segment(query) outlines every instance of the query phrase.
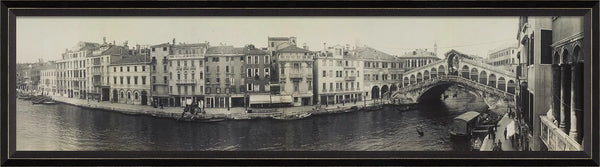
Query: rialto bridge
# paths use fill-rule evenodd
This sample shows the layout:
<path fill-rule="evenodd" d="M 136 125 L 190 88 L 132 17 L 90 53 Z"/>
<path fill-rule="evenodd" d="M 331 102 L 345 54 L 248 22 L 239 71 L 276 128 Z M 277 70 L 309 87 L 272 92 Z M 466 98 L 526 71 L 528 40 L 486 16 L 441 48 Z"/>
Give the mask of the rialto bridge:
<path fill-rule="evenodd" d="M 445 59 L 440 60 L 405 72 L 401 81 L 398 85 L 398 89 L 388 96 L 392 98 L 407 100 L 416 103 L 434 98 L 440 99 L 444 91 L 453 85 L 457 85 L 462 88 L 483 98 L 490 108 L 495 108 L 498 104 L 507 105 L 513 104 L 508 102 L 514 100 L 516 87 L 515 73 L 478 61 L 474 57 L 452 50 L 445 54 Z"/>

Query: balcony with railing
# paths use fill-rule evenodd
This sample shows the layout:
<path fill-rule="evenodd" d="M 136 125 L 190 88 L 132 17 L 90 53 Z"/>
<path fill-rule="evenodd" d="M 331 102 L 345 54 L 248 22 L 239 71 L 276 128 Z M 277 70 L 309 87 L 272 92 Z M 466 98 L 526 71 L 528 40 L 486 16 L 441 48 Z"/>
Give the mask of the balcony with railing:
<path fill-rule="evenodd" d="M 582 149 L 581 145 L 567 134 L 564 132 L 557 126 L 546 116 L 540 116 L 541 122 L 541 127 L 540 138 L 542 142 L 546 145 L 549 151 L 581 151 Z"/>
<path fill-rule="evenodd" d="M 344 77 L 346 81 L 352 81 L 356 80 L 356 76 L 346 76 Z"/>
<path fill-rule="evenodd" d="M 176 70 L 194 70 L 195 68 L 195 66 L 178 66 L 177 65 Z"/>
<path fill-rule="evenodd" d="M 196 84 L 196 80 L 194 79 L 182 79 L 178 80 L 175 80 L 176 84 Z"/>

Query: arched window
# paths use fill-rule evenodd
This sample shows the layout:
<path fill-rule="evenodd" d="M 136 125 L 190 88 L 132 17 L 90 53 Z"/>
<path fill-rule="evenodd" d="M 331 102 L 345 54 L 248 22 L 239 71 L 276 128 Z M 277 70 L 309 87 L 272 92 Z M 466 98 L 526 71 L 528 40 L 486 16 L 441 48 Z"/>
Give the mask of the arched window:
<path fill-rule="evenodd" d="M 137 91 L 134 95 L 135 100 L 138 100 L 138 94 Z"/>

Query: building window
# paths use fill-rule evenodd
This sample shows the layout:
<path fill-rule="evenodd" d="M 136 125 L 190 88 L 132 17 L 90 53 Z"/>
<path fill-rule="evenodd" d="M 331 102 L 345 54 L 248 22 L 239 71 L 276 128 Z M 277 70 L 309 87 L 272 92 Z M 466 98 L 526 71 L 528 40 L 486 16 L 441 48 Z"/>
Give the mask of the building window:
<path fill-rule="evenodd" d="M 117 84 L 117 77 L 113 77 L 113 83 L 116 84 Z"/>
<path fill-rule="evenodd" d="M 130 99 L 131 99 L 131 92 L 128 92 L 127 95 L 128 95 L 127 98 Z"/>
<path fill-rule="evenodd" d="M 247 70 L 247 77 L 252 77 L 252 70 L 253 69 L 249 68 Z"/>
<path fill-rule="evenodd" d="M 203 79 L 203 74 L 204 73 L 200 72 L 199 77 L 199 79 Z"/>
<path fill-rule="evenodd" d="M 130 76 L 127 76 L 127 83 L 129 86 L 130 82 Z"/>
<path fill-rule="evenodd" d="M 146 71 L 146 67 L 145 69 L 146 66 L 142 66 L 142 71 Z"/>
<path fill-rule="evenodd" d="M 138 93 L 136 92 L 135 91 L 134 96 L 135 100 L 138 100 Z"/>
<path fill-rule="evenodd" d="M 177 74 L 177 80 L 178 80 L 182 79 L 180 78 L 180 74 Z"/>
<path fill-rule="evenodd" d="M 194 80 L 195 78 L 195 73 L 191 73 L 191 79 Z"/>
<path fill-rule="evenodd" d="M 120 72 L 123 72 L 123 67 L 120 67 Z"/>
<path fill-rule="evenodd" d="M 195 92 L 195 86 L 191 86 L 191 91 L 193 95 Z"/>
<path fill-rule="evenodd" d="M 116 72 L 116 67 L 113 67 L 113 72 Z"/>
<path fill-rule="evenodd" d="M 137 72 L 137 66 L 134 66 L 134 72 Z"/>
<path fill-rule="evenodd" d="M 152 76 L 152 83 L 156 83 L 156 76 Z"/>
<path fill-rule="evenodd" d="M 216 88 L 216 92 L 218 95 L 221 91 L 221 89 L 220 88 Z"/>
<path fill-rule="evenodd" d="M 169 86 L 169 93 L 172 93 L 173 91 L 173 87 L 171 86 Z"/>
<path fill-rule="evenodd" d="M 226 73 L 229 73 L 229 66 L 226 66 Z"/>
<path fill-rule="evenodd" d="M 181 94 L 181 86 L 177 86 L 178 92 L 176 93 Z"/>
<path fill-rule="evenodd" d="M 165 79 L 163 80 L 165 84 L 166 84 L 168 80 L 166 76 L 162 77 Z"/>
<path fill-rule="evenodd" d="M 144 76 L 142 76 L 142 84 L 145 85 L 146 83 L 146 77 Z"/>
<path fill-rule="evenodd" d="M 185 94 L 188 94 L 188 88 L 189 87 L 185 86 L 184 87 Z"/>
<path fill-rule="evenodd" d="M 137 85 L 138 83 L 138 77 L 136 75 L 134 78 L 134 84 Z"/>
<path fill-rule="evenodd" d="M 120 83 L 122 86 L 123 82 L 123 77 L 120 77 Z"/>
<path fill-rule="evenodd" d="M 207 87 L 205 92 L 207 93 L 205 94 L 210 94 L 210 89 L 211 88 Z"/>

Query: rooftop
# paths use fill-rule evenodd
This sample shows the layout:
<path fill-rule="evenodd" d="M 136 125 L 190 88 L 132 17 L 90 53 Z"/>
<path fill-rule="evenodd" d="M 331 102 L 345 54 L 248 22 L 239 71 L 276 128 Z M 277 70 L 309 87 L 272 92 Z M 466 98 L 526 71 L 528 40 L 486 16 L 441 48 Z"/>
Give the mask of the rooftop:
<path fill-rule="evenodd" d="M 290 45 L 290 46 L 277 50 L 277 52 L 282 53 L 307 53 L 311 52 L 311 51 L 301 48 L 298 47 L 294 45 Z"/>
<path fill-rule="evenodd" d="M 389 54 L 375 49 L 367 46 L 363 46 L 365 47 L 360 47 L 356 49 L 356 53 L 358 57 L 365 59 L 380 60 L 396 60 L 396 57 L 393 56 Z"/>

